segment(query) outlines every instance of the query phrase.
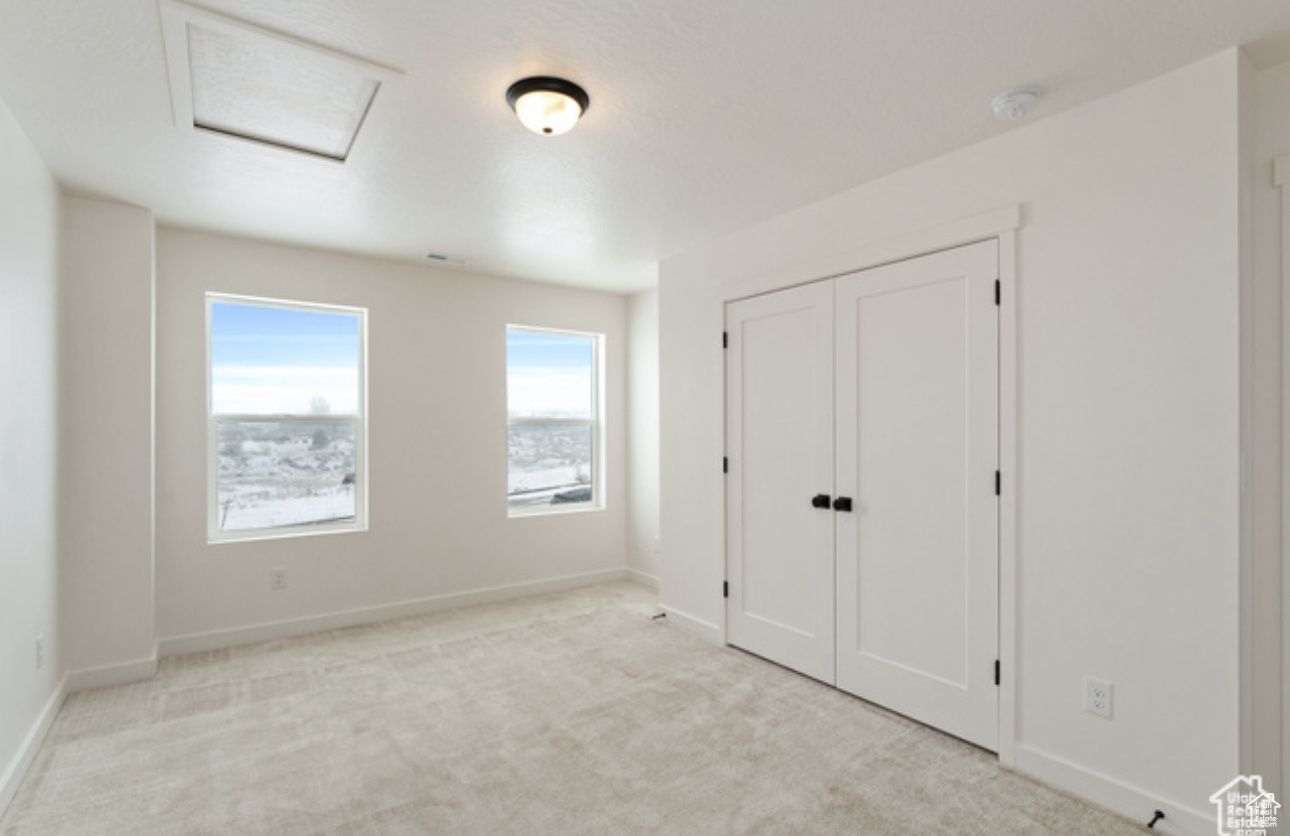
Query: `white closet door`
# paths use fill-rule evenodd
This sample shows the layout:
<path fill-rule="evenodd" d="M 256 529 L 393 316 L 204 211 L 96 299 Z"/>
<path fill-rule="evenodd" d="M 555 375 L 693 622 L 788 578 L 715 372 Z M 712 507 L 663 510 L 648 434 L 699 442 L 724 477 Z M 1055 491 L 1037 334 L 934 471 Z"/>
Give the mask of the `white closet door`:
<path fill-rule="evenodd" d="M 825 682 L 834 683 L 834 536 L 833 511 L 812 506 L 813 497 L 831 494 L 833 482 L 833 329 L 832 284 L 825 281 L 727 305 L 727 480 L 727 638 L 731 644 Z"/>
<path fill-rule="evenodd" d="M 843 277 L 837 280 L 837 493 L 852 500 L 852 512 L 837 512 L 838 687 L 991 750 L 998 747 L 998 699 L 994 676 L 997 647 L 998 516 L 995 483 L 998 458 L 998 319 L 993 286 L 997 277 L 997 243 L 985 242 Z"/>

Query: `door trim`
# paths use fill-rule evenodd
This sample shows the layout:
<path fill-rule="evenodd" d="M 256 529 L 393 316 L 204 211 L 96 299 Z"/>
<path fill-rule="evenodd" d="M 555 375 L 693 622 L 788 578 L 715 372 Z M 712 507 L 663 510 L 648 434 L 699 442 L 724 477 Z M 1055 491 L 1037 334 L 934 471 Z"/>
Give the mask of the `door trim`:
<path fill-rule="evenodd" d="M 744 279 L 719 287 L 711 304 L 712 321 L 724 323 L 725 305 L 729 302 L 926 255 L 967 244 L 997 238 L 1001 295 L 999 318 L 999 457 L 1003 478 L 999 506 L 999 649 L 1000 663 L 998 760 L 1005 768 L 1016 768 L 1018 700 L 1018 637 L 1017 633 L 1018 587 L 1018 490 L 1021 476 L 1017 446 L 1017 378 L 1018 369 L 1017 292 L 1017 233 L 1023 227 L 1024 214 L 1022 204 L 1013 204 L 992 211 L 821 258 L 794 267 Z M 720 523 L 720 548 L 712 559 L 719 561 L 717 577 L 725 577 L 727 553 L 725 516 Z M 722 615 L 719 629 L 721 645 L 727 645 L 724 600 L 717 605 Z M 725 446 L 726 407 L 722 397 L 722 423 L 723 450 Z M 724 516 L 726 484 L 722 476 L 722 504 Z M 723 357 L 722 386 L 726 385 Z M 712 595 L 720 596 L 720 590 L 713 588 Z"/>
<path fill-rule="evenodd" d="M 718 289 L 721 304 L 795 286 L 840 276 L 995 238 L 1021 228 L 1023 218 L 1022 205 L 1016 204 L 932 228 L 873 243 L 848 251 L 813 260 L 791 267 L 754 276 L 729 283 Z"/>

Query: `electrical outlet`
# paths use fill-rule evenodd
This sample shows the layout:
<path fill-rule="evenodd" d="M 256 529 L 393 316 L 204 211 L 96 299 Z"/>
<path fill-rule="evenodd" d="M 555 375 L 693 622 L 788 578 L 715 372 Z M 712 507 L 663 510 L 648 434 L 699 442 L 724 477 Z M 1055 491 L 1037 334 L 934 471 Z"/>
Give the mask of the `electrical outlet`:
<path fill-rule="evenodd" d="M 35 639 L 36 663 L 37 670 L 43 669 L 45 658 L 45 636 L 42 634 L 38 634 Z"/>
<path fill-rule="evenodd" d="M 1107 719 L 1112 719 L 1114 683 L 1090 677 L 1085 677 L 1085 694 L 1084 705 L 1085 711 Z"/>
<path fill-rule="evenodd" d="M 279 591 L 287 589 L 287 572 L 285 568 L 275 568 L 271 570 L 271 581 L 270 588 L 274 591 Z"/>

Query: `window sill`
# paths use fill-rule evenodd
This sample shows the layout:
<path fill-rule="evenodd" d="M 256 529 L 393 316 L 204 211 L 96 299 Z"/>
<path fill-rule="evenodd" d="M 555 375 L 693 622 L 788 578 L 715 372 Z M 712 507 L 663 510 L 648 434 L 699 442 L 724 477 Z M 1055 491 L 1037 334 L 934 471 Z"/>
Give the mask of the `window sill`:
<path fill-rule="evenodd" d="M 359 533 L 364 533 L 368 531 L 368 525 L 312 529 L 287 530 L 270 533 L 258 533 L 265 530 L 256 530 L 241 534 L 229 534 L 213 537 L 208 534 L 207 545 L 216 546 L 273 540 L 292 539 L 310 537 Z"/>
<path fill-rule="evenodd" d="M 537 506 L 531 510 L 514 510 L 508 509 L 508 518 L 513 519 L 580 514 L 604 511 L 606 507 L 602 504 L 590 504 L 585 506 L 580 505 L 563 508 L 558 508 L 547 506 Z"/>

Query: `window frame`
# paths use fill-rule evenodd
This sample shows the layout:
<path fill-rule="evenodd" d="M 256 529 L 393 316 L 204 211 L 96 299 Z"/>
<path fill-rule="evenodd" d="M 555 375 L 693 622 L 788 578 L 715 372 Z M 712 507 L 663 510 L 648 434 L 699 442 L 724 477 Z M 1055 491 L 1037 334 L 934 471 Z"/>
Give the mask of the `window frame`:
<path fill-rule="evenodd" d="M 559 418 L 513 418 L 510 413 L 509 380 L 509 355 L 505 358 L 504 371 L 507 429 L 506 452 L 506 472 L 508 488 L 505 499 L 508 519 L 604 511 L 606 507 L 604 492 L 605 473 L 604 416 L 604 368 L 605 334 L 601 333 L 507 323 L 505 330 L 506 336 L 513 332 L 588 338 L 592 341 L 591 401 L 592 415 L 587 419 Z M 509 433 L 512 425 L 529 426 L 589 426 L 591 431 L 591 480 L 592 496 L 589 502 L 514 508 L 510 505 L 509 480 L 510 471 L 509 448 Z"/>
<path fill-rule="evenodd" d="M 368 531 L 368 385 L 368 309 L 358 307 L 207 291 L 205 295 L 205 406 L 207 445 L 206 457 L 207 505 L 207 543 L 211 545 Z M 214 304 L 235 304 L 256 307 L 268 307 L 306 312 L 353 315 L 357 317 L 359 330 L 358 385 L 359 389 L 356 415 L 237 414 L 213 412 L 212 317 Z M 219 531 L 219 479 L 218 428 L 220 423 L 350 423 L 355 429 L 355 516 L 353 522 L 335 523 L 303 523 L 280 527 Z"/>

